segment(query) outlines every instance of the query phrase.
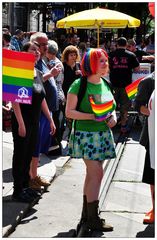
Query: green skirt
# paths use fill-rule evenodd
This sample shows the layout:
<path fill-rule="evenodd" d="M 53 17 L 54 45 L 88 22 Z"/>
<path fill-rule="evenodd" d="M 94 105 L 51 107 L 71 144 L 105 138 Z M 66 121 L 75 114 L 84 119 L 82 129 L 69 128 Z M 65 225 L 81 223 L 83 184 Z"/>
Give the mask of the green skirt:
<path fill-rule="evenodd" d="M 101 161 L 111 159 L 116 157 L 115 146 L 115 145 L 112 133 L 110 129 L 104 132 L 103 131 L 97 132 L 95 132 L 75 131 L 75 136 L 72 128 L 72 130 L 69 141 L 69 155 L 73 158 L 82 158 L 86 160 L 92 160 Z"/>

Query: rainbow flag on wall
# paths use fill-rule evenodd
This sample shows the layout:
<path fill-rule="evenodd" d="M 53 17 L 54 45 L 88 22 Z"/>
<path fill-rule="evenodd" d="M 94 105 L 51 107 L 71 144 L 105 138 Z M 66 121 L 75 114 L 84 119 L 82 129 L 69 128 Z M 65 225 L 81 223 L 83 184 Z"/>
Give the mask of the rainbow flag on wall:
<path fill-rule="evenodd" d="M 34 69 L 35 57 L 32 53 L 19 52 L 6 49 L 2 49 L 2 58 L 3 56 L 2 65 L 2 70 L 3 92 L 3 100 L 5 101 L 18 102 L 18 103 L 31 104 L 32 100 L 32 88 L 34 76 Z"/>
<path fill-rule="evenodd" d="M 103 121 L 109 117 L 113 111 L 114 110 L 114 106 L 113 102 L 115 101 L 112 100 L 108 102 L 101 104 L 95 104 L 92 97 L 89 98 L 92 109 L 95 114 L 96 118 L 96 121 Z"/>
<path fill-rule="evenodd" d="M 125 88 L 127 94 L 130 100 L 131 100 L 135 97 L 137 93 L 137 89 L 140 82 L 144 77 L 142 77 L 138 79 L 129 85 Z"/>

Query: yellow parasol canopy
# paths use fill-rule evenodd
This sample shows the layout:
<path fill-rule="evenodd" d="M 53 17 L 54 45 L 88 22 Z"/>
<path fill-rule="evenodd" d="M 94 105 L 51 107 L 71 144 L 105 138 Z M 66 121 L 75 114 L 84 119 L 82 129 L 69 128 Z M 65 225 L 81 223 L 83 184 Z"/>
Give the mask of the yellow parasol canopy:
<path fill-rule="evenodd" d="M 57 28 L 72 28 L 70 27 L 81 29 L 98 29 L 98 39 L 99 37 L 99 29 L 102 28 L 125 28 L 127 27 L 132 28 L 139 27 L 140 25 L 140 20 L 123 13 L 116 11 L 107 9 L 99 8 L 94 8 L 96 9 L 92 9 L 86 10 L 73 14 L 58 21 L 57 22 Z"/>
<path fill-rule="evenodd" d="M 73 14 L 58 21 L 57 22 L 57 28 L 68 28 L 72 27 L 77 28 L 85 28 L 83 29 L 89 28 L 93 29 L 98 27 L 103 28 L 125 28 L 127 27 L 132 28 L 139 27 L 140 25 L 140 20 L 123 13 L 116 11 L 107 9 L 99 8 L 94 8 L 96 9 L 91 9 L 83 11 Z"/>

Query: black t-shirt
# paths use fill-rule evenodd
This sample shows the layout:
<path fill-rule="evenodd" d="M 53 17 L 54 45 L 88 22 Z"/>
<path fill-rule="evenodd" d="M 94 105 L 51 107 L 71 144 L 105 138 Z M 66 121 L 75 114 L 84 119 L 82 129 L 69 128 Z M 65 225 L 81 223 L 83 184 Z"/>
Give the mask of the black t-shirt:
<path fill-rule="evenodd" d="M 142 60 L 142 56 L 146 56 L 150 55 L 150 54 L 144 51 L 137 48 L 136 47 L 136 51 L 133 53 L 135 54 L 137 58 L 140 63 L 150 63 L 153 61 L 146 60 Z"/>
<path fill-rule="evenodd" d="M 28 122 L 31 124 L 38 124 L 39 122 L 40 115 L 41 111 L 41 104 L 45 96 L 45 92 L 42 81 L 43 81 L 42 77 L 42 73 L 38 70 L 36 68 L 37 75 L 34 79 L 32 91 L 32 104 L 20 104 L 21 112 L 25 123 L 27 124 Z"/>
<path fill-rule="evenodd" d="M 115 87 L 124 88 L 132 82 L 132 75 L 133 69 L 139 66 L 139 63 L 134 53 L 131 52 L 127 50 L 120 48 L 109 54 L 109 58 L 110 76 L 110 80 L 114 88 Z"/>
<path fill-rule="evenodd" d="M 64 68 L 64 79 L 62 87 L 63 91 L 65 95 L 65 97 L 67 97 L 67 93 L 69 89 L 70 86 L 74 81 L 75 80 L 80 77 L 80 75 L 76 75 L 75 73 L 76 69 L 76 65 L 72 68 L 64 62 L 63 64 Z"/>

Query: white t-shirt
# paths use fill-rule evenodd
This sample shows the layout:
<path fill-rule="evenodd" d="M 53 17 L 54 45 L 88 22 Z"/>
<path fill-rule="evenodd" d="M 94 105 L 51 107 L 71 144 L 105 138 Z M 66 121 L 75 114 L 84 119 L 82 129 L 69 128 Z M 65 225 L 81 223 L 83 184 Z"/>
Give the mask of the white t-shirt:
<path fill-rule="evenodd" d="M 151 168 L 155 169 L 155 90 L 154 90 L 151 96 L 148 104 L 148 108 L 150 112 L 150 114 L 148 118 L 148 130 L 149 138 L 150 154 L 150 158 Z"/>

